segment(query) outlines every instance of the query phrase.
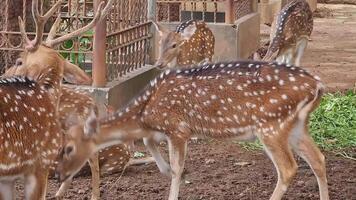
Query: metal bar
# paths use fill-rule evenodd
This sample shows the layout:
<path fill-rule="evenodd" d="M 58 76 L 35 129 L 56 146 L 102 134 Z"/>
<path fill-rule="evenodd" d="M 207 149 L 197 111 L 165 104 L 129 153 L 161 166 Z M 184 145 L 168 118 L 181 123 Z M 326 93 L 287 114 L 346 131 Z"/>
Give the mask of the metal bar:
<path fill-rule="evenodd" d="M 136 29 L 137 28 L 142 27 L 148 25 L 152 24 L 150 23 L 152 22 L 147 22 L 140 24 L 133 26 L 132 26 L 128 28 L 117 31 L 114 32 L 107 35 L 107 37 L 109 37 L 125 32 Z"/>
<path fill-rule="evenodd" d="M 106 24 L 106 20 L 102 20 L 96 25 L 95 30 L 93 42 L 93 63 L 92 70 L 93 86 L 100 87 L 101 87 L 105 86 L 107 82 L 106 77 Z M 97 10 L 98 6 L 101 1 L 99 0 L 94 0 L 94 9 Z"/>
<path fill-rule="evenodd" d="M 131 40 L 131 41 L 121 45 L 119 45 L 113 48 L 107 49 L 108 52 L 114 51 L 119 49 L 122 48 L 123 48 L 127 46 L 131 45 L 139 41 L 147 39 L 149 39 L 153 36 L 150 34 L 147 36 L 138 38 L 138 39 Z"/>

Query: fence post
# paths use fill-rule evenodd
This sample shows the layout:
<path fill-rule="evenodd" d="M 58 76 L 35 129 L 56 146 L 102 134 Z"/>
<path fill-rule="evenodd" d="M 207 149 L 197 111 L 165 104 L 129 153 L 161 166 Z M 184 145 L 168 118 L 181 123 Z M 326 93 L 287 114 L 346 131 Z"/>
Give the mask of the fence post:
<path fill-rule="evenodd" d="M 235 20 L 234 17 L 233 4 L 233 0 L 226 0 L 226 6 L 225 19 L 225 23 L 228 24 L 233 24 Z"/>
<path fill-rule="evenodd" d="M 252 0 L 252 12 L 255 12 L 253 13 L 258 12 L 258 0 Z"/>
<path fill-rule="evenodd" d="M 93 63 L 92 70 L 93 86 L 98 87 L 103 87 L 105 86 L 107 82 L 106 77 L 106 72 L 107 68 L 106 63 L 106 20 L 101 20 L 103 21 L 98 22 L 96 26 L 95 25 L 93 40 Z M 101 1 L 99 0 L 94 0 L 94 8 L 96 11 Z"/>
<path fill-rule="evenodd" d="M 156 53 L 156 47 L 157 49 L 156 40 L 156 30 L 154 26 L 151 26 L 150 29 L 151 35 L 150 44 L 149 59 L 149 63 L 151 64 L 155 63 Z M 148 0 L 148 8 L 147 6 L 148 12 L 147 11 L 148 17 L 147 15 L 148 20 L 157 21 L 156 16 L 156 12 L 157 1 L 155 0 Z"/>
<path fill-rule="evenodd" d="M 156 17 L 156 0 L 148 0 L 148 8 L 147 6 L 148 12 L 148 17 L 147 15 L 148 20 L 157 20 L 155 19 Z"/>

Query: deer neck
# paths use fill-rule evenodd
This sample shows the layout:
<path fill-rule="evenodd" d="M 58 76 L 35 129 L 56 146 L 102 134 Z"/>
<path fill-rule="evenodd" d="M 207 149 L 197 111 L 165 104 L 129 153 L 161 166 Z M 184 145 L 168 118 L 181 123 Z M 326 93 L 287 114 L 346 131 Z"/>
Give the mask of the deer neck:
<path fill-rule="evenodd" d="M 99 147 L 101 149 L 112 145 L 124 143 L 142 138 L 147 134 L 141 119 L 141 115 L 146 105 L 150 98 L 151 93 L 146 92 L 135 99 L 122 109 L 114 113 L 113 115 L 105 117 L 100 120 L 100 133 L 96 139 L 96 143 Z"/>
<path fill-rule="evenodd" d="M 97 135 L 94 139 L 96 145 L 98 150 L 114 145 L 126 143 L 143 138 L 143 137 L 147 136 L 147 133 L 141 124 L 135 120 L 128 120 L 130 121 L 121 122 L 117 122 L 113 124 L 101 124 L 100 127 L 100 134 Z"/>

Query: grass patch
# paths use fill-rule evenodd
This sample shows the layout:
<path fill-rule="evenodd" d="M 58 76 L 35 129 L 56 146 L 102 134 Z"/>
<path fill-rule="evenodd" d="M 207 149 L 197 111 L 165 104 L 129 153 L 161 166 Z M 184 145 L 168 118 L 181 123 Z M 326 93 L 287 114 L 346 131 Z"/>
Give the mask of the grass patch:
<path fill-rule="evenodd" d="M 333 93 L 325 94 L 322 99 L 320 105 L 311 115 L 309 123 L 309 130 L 314 140 L 321 148 L 325 150 L 338 152 L 342 152 L 342 149 L 356 147 L 356 93 L 351 91 L 350 91 L 345 94 L 337 93 Z M 243 148 L 250 150 L 256 150 L 263 149 L 259 141 L 253 143 L 241 142 Z"/>
<path fill-rule="evenodd" d="M 319 107 L 313 112 L 311 116 L 309 125 L 311 133 L 315 141 L 322 149 L 329 150 L 339 150 L 344 148 L 355 147 L 356 145 L 356 94 L 350 91 L 349 93 L 343 94 L 338 93 L 332 94 L 326 94 L 321 102 Z"/>

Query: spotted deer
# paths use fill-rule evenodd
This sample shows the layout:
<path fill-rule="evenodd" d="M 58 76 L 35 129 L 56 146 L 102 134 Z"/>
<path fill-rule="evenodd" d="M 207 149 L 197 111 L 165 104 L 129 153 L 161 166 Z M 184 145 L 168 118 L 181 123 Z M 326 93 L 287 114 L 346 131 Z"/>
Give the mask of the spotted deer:
<path fill-rule="evenodd" d="M 158 32 L 160 37 L 159 44 L 159 56 L 155 66 L 162 69 L 168 66 L 170 68 L 178 66 L 185 68 L 192 64 L 197 64 L 206 61 L 211 61 L 214 54 L 215 38 L 212 32 L 203 21 L 190 20 L 182 23 L 178 25 L 175 31 L 170 31 L 157 23 L 153 22 Z"/>
<path fill-rule="evenodd" d="M 294 0 L 286 5 L 279 13 L 276 17 L 272 25 L 270 37 L 270 44 L 267 52 L 263 60 L 268 61 L 276 60 L 278 62 L 287 63 L 285 64 L 300 66 L 300 62 L 305 49 L 307 46 L 308 40 L 312 32 L 313 28 L 313 15 L 308 3 L 304 0 Z"/>
<path fill-rule="evenodd" d="M 67 139 L 59 161 L 58 169 L 62 182 L 73 176 L 91 155 L 100 149 L 116 144 L 123 143 L 144 137 L 149 137 L 156 132 L 164 132 L 167 136 L 171 169 L 171 184 L 169 196 L 169 200 L 177 200 L 187 149 L 187 140 L 193 135 L 198 135 L 216 138 L 234 138 L 242 141 L 259 139 L 268 155 L 273 162 L 278 174 L 277 184 L 270 199 L 281 199 L 297 170 L 297 164 L 294 158 L 292 150 L 305 159 L 312 169 L 318 181 L 321 200 L 329 200 L 324 157 L 309 134 L 307 125 L 310 113 L 317 107 L 323 92 L 323 86 L 318 77 L 314 77 L 301 68 L 282 64 L 253 61 L 238 61 L 236 62 L 206 64 L 185 70 L 175 69 L 166 69 L 146 87 L 141 94 L 113 115 L 98 120 L 93 111 L 87 120 L 71 127 L 67 135 L 72 135 Z"/>
<path fill-rule="evenodd" d="M 19 17 L 20 32 L 22 36 L 25 49 L 16 63 L 18 66 L 10 73 L 15 73 L 19 76 L 10 77 L 2 79 L 0 84 L 2 100 L 1 107 L 1 133 L 0 183 L 0 199 L 13 199 L 14 181 L 17 179 L 25 179 L 25 199 L 44 199 L 46 194 L 47 180 L 49 170 L 56 162 L 56 157 L 62 144 L 62 139 L 61 128 L 58 119 L 58 110 L 59 100 L 61 93 L 61 84 L 63 77 L 70 82 L 78 84 L 87 84 L 92 81 L 80 68 L 70 63 L 63 58 L 52 48 L 58 44 L 73 37 L 76 37 L 92 28 L 100 20 L 105 17 L 111 6 L 112 0 L 110 0 L 105 8 L 103 3 L 100 4 L 93 21 L 86 26 L 66 35 L 55 38 L 56 27 L 59 22 L 59 15 L 45 42 L 42 42 L 44 26 L 47 21 L 61 5 L 63 0 L 57 1 L 51 9 L 43 15 L 40 15 L 38 7 L 38 0 L 32 1 L 32 12 L 36 27 L 36 33 L 35 37 L 32 41 L 27 37 L 22 19 Z"/>

